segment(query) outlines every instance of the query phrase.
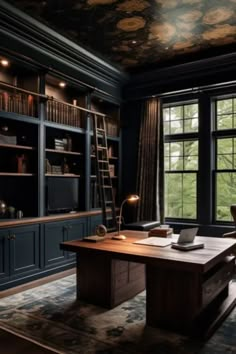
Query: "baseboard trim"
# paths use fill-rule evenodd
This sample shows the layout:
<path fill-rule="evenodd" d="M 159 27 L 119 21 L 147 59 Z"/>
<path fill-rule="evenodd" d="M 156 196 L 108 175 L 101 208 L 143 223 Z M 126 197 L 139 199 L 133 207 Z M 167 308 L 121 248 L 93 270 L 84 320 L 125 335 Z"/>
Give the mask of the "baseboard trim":
<path fill-rule="evenodd" d="M 47 276 L 36 280 L 31 281 L 27 283 L 13 287 L 12 288 L 1 291 L 0 292 L 0 299 L 26 290 L 31 289 L 33 288 L 47 283 L 76 273 L 76 268 L 72 268 L 67 270 L 53 274 Z"/>

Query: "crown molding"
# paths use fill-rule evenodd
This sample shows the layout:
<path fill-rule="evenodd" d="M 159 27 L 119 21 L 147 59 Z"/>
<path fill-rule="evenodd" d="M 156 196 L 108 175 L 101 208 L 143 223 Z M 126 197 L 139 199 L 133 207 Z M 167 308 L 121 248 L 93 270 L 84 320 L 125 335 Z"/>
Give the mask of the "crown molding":
<path fill-rule="evenodd" d="M 0 1 L 0 21 L 1 47 L 4 47 L 36 62 L 46 70 L 51 71 L 65 72 L 68 75 L 86 83 L 91 86 L 115 96 L 121 96 L 120 89 L 124 83 L 128 81 L 129 77 L 125 72 L 117 68 L 106 61 L 96 56 L 92 53 L 81 47 L 40 22 L 32 18 L 4 1 Z"/>
<path fill-rule="evenodd" d="M 124 94 L 126 99 L 139 99 L 153 95 L 157 96 L 166 93 L 179 90 L 199 88 L 199 86 L 210 85 L 213 87 L 225 82 L 236 80 L 236 72 L 235 68 L 236 58 L 236 53 L 231 53 L 211 58 L 198 60 L 196 61 L 158 69 L 151 71 L 133 75 L 124 89 Z"/>

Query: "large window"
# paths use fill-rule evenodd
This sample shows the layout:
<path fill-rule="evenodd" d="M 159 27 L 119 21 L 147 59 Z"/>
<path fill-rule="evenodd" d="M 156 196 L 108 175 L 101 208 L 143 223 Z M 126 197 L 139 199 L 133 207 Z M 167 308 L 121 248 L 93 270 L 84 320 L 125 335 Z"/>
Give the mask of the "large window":
<path fill-rule="evenodd" d="M 216 155 L 215 192 L 215 217 L 217 221 L 231 221 L 230 209 L 229 206 L 236 203 L 236 100 L 235 96 L 230 98 L 218 99 L 215 102 L 215 119 Z"/>
<path fill-rule="evenodd" d="M 197 219 L 197 183 L 198 161 L 198 103 L 186 103 L 172 106 L 164 106 L 163 111 L 165 142 L 164 152 L 165 166 L 165 216 L 170 218 L 183 219 Z"/>

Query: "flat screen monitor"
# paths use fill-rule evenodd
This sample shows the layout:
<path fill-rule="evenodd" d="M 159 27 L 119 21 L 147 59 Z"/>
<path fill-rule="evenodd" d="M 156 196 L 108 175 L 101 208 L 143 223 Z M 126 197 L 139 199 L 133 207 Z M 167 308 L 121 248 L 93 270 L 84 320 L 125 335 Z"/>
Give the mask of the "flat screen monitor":
<path fill-rule="evenodd" d="M 72 178 L 54 177 L 52 178 L 48 178 L 47 189 L 47 208 L 49 214 L 54 213 L 62 213 L 66 212 L 75 211 L 79 209 L 79 180 L 76 178 Z"/>

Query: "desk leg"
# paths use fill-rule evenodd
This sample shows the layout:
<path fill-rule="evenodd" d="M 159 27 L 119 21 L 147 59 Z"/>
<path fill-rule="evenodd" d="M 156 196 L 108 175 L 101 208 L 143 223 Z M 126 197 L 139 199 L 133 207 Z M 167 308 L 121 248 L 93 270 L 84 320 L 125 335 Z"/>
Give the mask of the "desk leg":
<path fill-rule="evenodd" d="M 182 332 L 188 331 L 189 327 L 200 308 L 201 302 L 199 290 L 199 278 L 197 273 L 187 272 L 155 267 L 156 266 L 146 265 L 146 287 L 147 291 L 146 306 L 146 311 L 147 325 L 155 327 L 159 327 Z"/>
<path fill-rule="evenodd" d="M 93 304 L 98 305 L 104 307 L 110 308 L 112 300 L 111 297 L 111 259 L 105 255 L 90 253 L 89 250 L 80 250 L 79 254 L 77 254 L 77 298 Z"/>

